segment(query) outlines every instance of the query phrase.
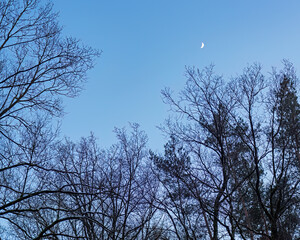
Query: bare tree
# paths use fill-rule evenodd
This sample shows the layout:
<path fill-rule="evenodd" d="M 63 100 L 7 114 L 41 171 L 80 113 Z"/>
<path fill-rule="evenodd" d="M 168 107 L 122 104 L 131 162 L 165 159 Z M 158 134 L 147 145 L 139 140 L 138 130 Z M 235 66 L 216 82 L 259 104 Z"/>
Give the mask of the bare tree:
<path fill-rule="evenodd" d="M 222 78 L 213 74 L 213 68 L 209 67 L 202 71 L 191 68 L 187 69 L 187 83 L 185 89 L 179 94 L 179 101 L 175 99 L 167 88 L 162 92 L 165 100 L 176 114 L 176 120 L 169 119 L 163 130 L 178 139 L 187 151 L 191 162 L 188 172 L 184 178 L 179 174 L 173 176 L 190 191 L 189 195 L 198 201 L 199 208 L 202 212 L 203 223 L 205 221 L 208 236 L 212 239 L 218 239 L 222 236 L 227 236 L 231 239 L 235 239 L 237 235 L 244 239 L 260 237 L 268 239 L 292 239 L 298 236 L 297 226 L 299 226 L 298 212 L 299 200 L 299 152 L 298 147 L 299 129 L 299 104 L 297 100 L 297 92 L 295 87 L 297 79 L 291 63 L 285 62 L 284 70 L 279 73 L 273 72 L 270 85 L 262 73 L 260 64 L 255 64 L 246 68 L 242 74 L 231 82 L 225 83 Z M 170 168 L 165 168 L 170 173 Z"/>
<path fill-rule="evenodd" d="M 56 160 L 57 171 L 53 175 L 52 185 L 54 189 L 64 188 L 64 192 L 43 196 L 43 200 L 39 199 L 36 203 L 42 211 L 37 214 L 26 214 L 23 219 L 23 225 L 18 222 L 19 227 L 18 232 L 20 238 L 30 239 L 30 235 L 38 239 L 48 238 L 61 239 L 148 239 L 159 231 L 153 221 L 153 217 L 157 210 L 154 206 L 154 202 L 157 191 L 157 185 L 147 165 L 146 137 L 144 133 L 138 129 L 138 125 L 133 125 L 131 134 L 127 134 L 124 129 L 115 129 L 119 142 L 107 150 L 99 150 L 94 137 L 84 138 L 77 144 L 68 141 L 59 145 L 57 149 Z M 29 229 L 31 234 L 27 236 Z M 31 229 L 25 227 L 29 225 Z"/>
<path fill-rule="evenodd" d="M 261 218 L 262 222 L 258 221 L 252 226 L 251 230 L 257 234 L 269 239 L 293 239 L 299 234 L 295 230 L 299 224 L 297 209 L 299 205 L 299 181 L 297 168 L 298 160 L 297 140 L 298 136 L 299 116 L 299 104 L 297 101 L 296 90 L 293 86 L 297 80 L 293 67 L 289 62 L 284 61 L 284 69 L 278 73 L 274 71 L 271 76 L 271 84 L 268 85 L 259 67 L 254 67 L 246 69 L 245 74 L 235 81 L 239 95 L 235 91 L 235 95 L 241 107 L 241 113 L 245 112 L 244 121 L 248 123 L 248 128 L 241 131 L 237 131 L 242 141 L 246 144 L 251 157 L 249 161 L 253 167 L 255 173 L 254 182 L 250 182 L 249 187 L 254 195 L 252 201 L 256 202 L 259 207 L 254 214 L 257 218 Z M 268 97 L 267 92 L 267 88 L 271 92 Z"/>
<path fill-rule="evenodd" d="M 24 1 L 16 0 L 6 0 L 1 2 L 0 9 L 0 58 L 1 76 L 0 87 L 1 91 L 0 122 L 0 132 L 2 137 L 11 138 L 10 134 L 13 129 L 22 126 L 29 126 L 32 114 L 39 112 L 48 112 L 55 116 L 61 113 L 60 96 L 75 96 L 80 88 L 85 76 L 87 70 L 93 66 L 93 58 L 99 54 L 92 49 L 82 46 L 77 40 L 70 38 L 63 38 L 61 34 L 61 29 L 56 20 L 58 15 L 53 13 L 51 3 L 44 6 L 37 0 L 28 0 Z M 14 138 L 10 140 L 17 142 Z"/>
<path fill-rule="evenodd" d="M 183 142 L 185 147 L 193 157 L 191 161 L 191 166 L 190 181 L 193 185 L 186 185 L 190 190 L 199 204 L 203 213 L 203 218 L 206 222 L 207 231 L 211 239 L 218 239 L 219 229 L 219 225 L 223 226 L 231 237 L 234 238 L 233 234 L 229 227 L 227 219 L 220 216 L 222 208 L 226 203 L 227 194 L 230 175 L 230 168 L 231 162 L 230 155 L 232 151 L 230 131 L 231 131 L 231 116 L 235 107 L 235 102 L 228 93 L 222 78 L 213 73 L 213 67 L 211 66 L 202 71 L 191 68 L 187 68 L 187 82 L 185 88 L 180 94 L 178 101 L 173 98 L 168 88 L 162 92 L 166 103 L 170 104 L 171 108 L 180 115 L 177 121 L 167 121 L 167 126 L 164 130 L 178 139 Z M 203 186 L 201 191 L 193 186 Z"/>
<path fill-rule="evenodd" d="M 32 203 L 42 196 L 65 191 L 61 189 L 53 189 L 45 179 L 56 169 L 51 162 L 50 146 L 56 133 L 49 126 L 52 116 L 62 116 L 61 96 L 74 97 L 79 92 L 86 75 L 86 71 L 93 67 L 94 58 L 100 54 L 96 51 L 83 45 L 75 39 L 62 37 L 61 28 L 57 22 L 57 14 L 53 12 L 51 3 L 45 4 L 39 0 L 3 0 L 0 4 L 0 133 L 0 172 L 1 176 L 0 183 L 1 194 L 0 201 L 0 217 L 15 225 L 15 218 L 31 211 L 32 213 L 39 210 L 22 203 Z"/>

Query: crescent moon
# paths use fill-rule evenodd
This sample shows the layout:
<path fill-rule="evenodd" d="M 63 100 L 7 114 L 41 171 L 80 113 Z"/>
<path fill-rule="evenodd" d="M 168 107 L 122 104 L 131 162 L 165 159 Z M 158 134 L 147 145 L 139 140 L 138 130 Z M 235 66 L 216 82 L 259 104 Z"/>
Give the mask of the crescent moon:
<path fill-rule="evenodd" d="M 204 43 L 202 42 L 201 48 L 205 47 L 204 46 Z"/>

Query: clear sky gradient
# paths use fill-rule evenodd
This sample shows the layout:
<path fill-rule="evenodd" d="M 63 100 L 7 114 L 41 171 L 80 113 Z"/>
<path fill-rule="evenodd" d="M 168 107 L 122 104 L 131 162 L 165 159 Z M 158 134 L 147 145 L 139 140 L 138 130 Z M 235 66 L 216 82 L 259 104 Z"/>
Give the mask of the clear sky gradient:
<path fill-rule="evenodd" d="M 128 126 L 128 122 L 138 122 L 148 135 L 149 139 L 149 146 L 154 150 L 161 150 L 166 140 L 156 126 L 162 124 L 168 115 L 168 106 L 163 104 L 160 92 L 165 86 L 177 90 L 182 89 L 186 79 L 184 75 L 185 66 L 193 66 L 202 68 L 212 63 L 216 65 L 215 71 L 228 79 L 240 73 L 244 67 L 255 62 L 261 62 L 265 72 L 271 71 L 271 66 L 281 67 L 281 61 L 284 57 L 294 63 L 296 69 L 300 70 L 300 0 L 283 1 L 273 0 L 238 0 L 234 1 L 192 0 L 72 0 L 54 0 L 54 9 L 60 13 L 59 21 L 64 28 L 64 34 L 78 38 L 86 44 L 103 51 L 94 69 L 88 73 L 88 81 L 85 86 L 85 90 L 75 99 L 66 99 L 65 104 L 66 114 L 62 122 L 62 134 L 76 140 L 83 136 L 88 136 L 91 130 L 99 140 L 100 146 L 107 147 L 116 141 L 113 131 L 114 127 L 121 127 Z M 206 46 L 201 50 L 201 42 Z"/>

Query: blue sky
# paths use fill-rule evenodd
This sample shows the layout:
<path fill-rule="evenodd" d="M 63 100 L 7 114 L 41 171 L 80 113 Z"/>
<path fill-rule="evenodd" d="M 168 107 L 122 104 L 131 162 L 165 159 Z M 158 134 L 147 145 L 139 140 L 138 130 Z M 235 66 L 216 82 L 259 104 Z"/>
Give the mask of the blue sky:
<path fill-rule="evenodd" d="M 92 131 L 99 140 L 100 146 L 107 147 L 116 141 L 113 131 L 114 127 L 121 127 L 128 126 L 128 122 L 138 122 L 149 137 L 149 146 L 154 150 L 161 149 L 166 140 L 156 126 L 162 124 L 168 115 L 168 106 L 164 105 L 161 98 L 160 92 L 165 86 L 175 90 L 182 89 L 186 80 L 184 76 L 185 66 L 193 66 L 202 68 L 212 63 L 216 65 L 215 71 L 228 79 L 239 74 L 246 65 L 255 62 L 261 62 L 266 73 L 271 71 L 271 66 L 280 67 L 282 58 L 288 59 L 294 63 L 296 69 L 300 70 L 300 1 L 296 0 L 283 1 L 273 0 L 238 0 L 234 1 L 192 0 L 121 0 L 53 0 L 55 10 L 60 13 L 59 22 L 64 28 L 64 35 L 76 37 L 86 44 L 103 51 L 94 69 L 88 73 L 88 81 L 85 86 L 85 90 L 77 98 L 65 100 L 65 109 L 67 113 L 62 122 L 62 134 L 76 140 L 83 136 L 87 136 Z M 201 42 L 206 46 L 201 50 Z"/>

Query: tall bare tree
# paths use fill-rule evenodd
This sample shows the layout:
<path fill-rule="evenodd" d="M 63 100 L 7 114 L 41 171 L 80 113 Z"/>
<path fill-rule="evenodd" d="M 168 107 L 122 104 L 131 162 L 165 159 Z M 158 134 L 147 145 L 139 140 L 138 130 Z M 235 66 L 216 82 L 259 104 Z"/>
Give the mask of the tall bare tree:
<path fill-rule="evenodd" d="M 202 222 L 206 223 L 207 235 L 212 239 L 219 239 L 221 235 L 227 235 L 229 239 L 234 239 L 238 236 L 244 239 L 260 237 L 273 240 L 284 239 L 293 239 L 298 236 L 299 216 L 299 154 L 298 146 L 299 129 L 299 104 L 297 100 L 297 92 L 295 87 L 297 78 L 291 64 L 285 61 L 284 68 L 280 73 L 271 73 L 271 82 L 263 75 L 260 64 L 255 64 L 246 68 L 240 76 L 227 83 L 213 73 L 213 67 L 208 67 L 202 71 L 191 68 L 187 68 L 187 82 L 184 90 L 180 92 L 178 101 L 167 88 L 162 92 L 165 100 L 175 113 L 175 118 L 170 118 L 163 129 L 167 133 L 177 138 L 188 152 L 191 164 L 185 178 L 178 174 L 173 176 L 190 191 L 189 196 L 198 201 L 199 208 L 202 212 Z M 171 174 L 171 168 L 166 168 Z"/>
<path fill-rule="evenodd" d="M 79 91 L 85 78 L 87 70 L 93 67 L 94 58 L 100 54 L 96 51 L 83 45 L 75 39 L 62 36 L 62 30 L 57 21 L 57 14 L 52 11 L 52 4 L 37 0 L 2 0 L 0 4 L 0 150 L 0 193 L 0 218 L 5 219 L 13 224 L 15 223 L 15 218 L 24 214 L 29 211 L 36 212 L 34 207 L 25 208 L 25 201 L 32 203 L 44 194 L 51 194 L 64 189 L 51 189 L 45 177 L 56 169 L 51 164 L 50 147 L 55 133 L 49 125 L 53 116 L 62 116 L 61 96 L 75 97 Z"/>
<path fill-rule="evenodd" d="M 231 129 L 232 119 L 231 115 L 235 108 L 235 102 L 231 95 L 227 93 L 227 89 L 221 77 L 214 74 L 213 69 L 213 65 L 201 71 L 191 68 L 187 68 L 187 82 L 185 88 L 180 94 L 178 102 L 167 89 L 162 92 L 166 103 L 170 104 L 172 109 L 181 115 L 177 121 L 167 120 L 167 126 L 164 130 L 184 143 L 185 148 L 193 155 L 191 162 L 191 171 L 190 176 L 194 186 L 201 186 L 202 190 L 200 192 L 198 187 L 187 186 L 192 192 L 203 212 L 203 219 L 206 220 L 206 227 L 211 239 L 219 239 L 219 226 L 222 225 L 231 237 L 234 237 L 226 218 L 222 218 L 222 209 L 226 204 L 227 193 L 230 174 L 230 166 L 232 163 L 230 157 L 232 150 L 230 133 Z"/>

